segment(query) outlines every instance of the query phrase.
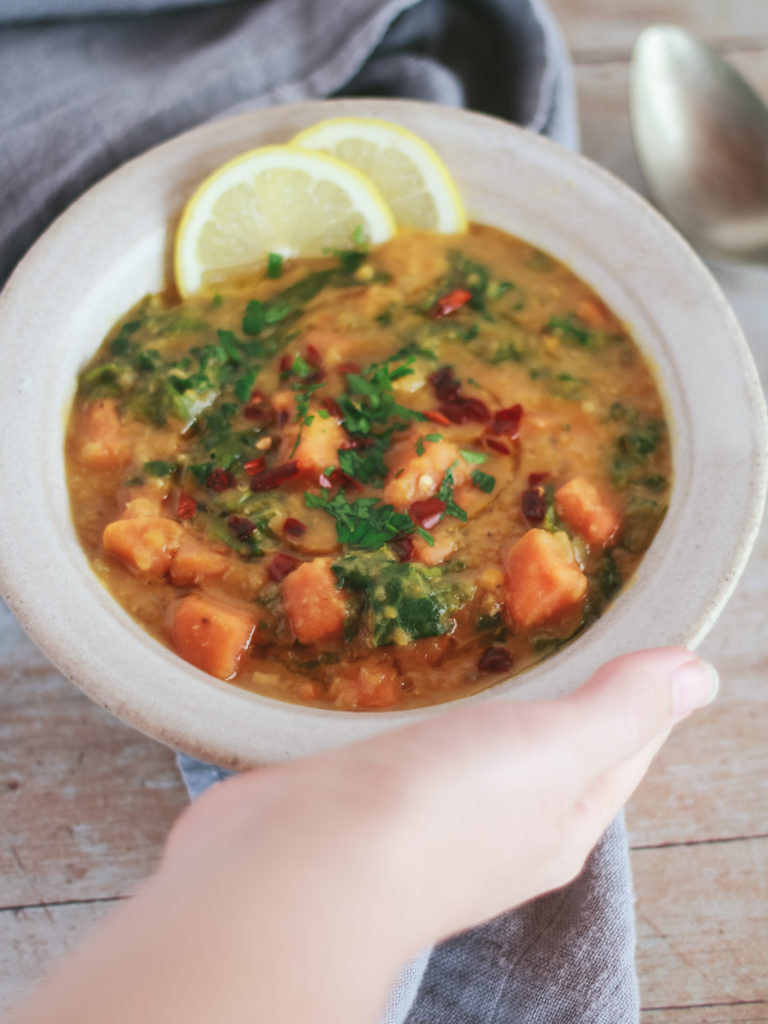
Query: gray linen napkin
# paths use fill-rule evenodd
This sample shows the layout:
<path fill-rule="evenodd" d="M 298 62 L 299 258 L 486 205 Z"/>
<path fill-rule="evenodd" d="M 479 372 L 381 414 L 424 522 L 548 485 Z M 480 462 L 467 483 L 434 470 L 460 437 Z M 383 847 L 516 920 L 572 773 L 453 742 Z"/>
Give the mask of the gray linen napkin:
<path fill-rule="evenodd" d="M 49 222 L 92 183 L 128 159 L 176 133 L 207 120 L 262 106 L 338 94 L 407 96 L 482 110 L 521 124 L 574 148 L 579 143 L 570 67 L 557 26 L 541 0 L 265 0 L 4 0 L 0 7 L 0 88 L 6 102 L 0 107 L 0 285 Z M 633 1024 L 638 1017 L 631 885 L 623 820 L 619 819 L 604 836 L 580 877 L 569 886 L 444 943 L 405 967 L 393 991 L 382 1024 L 562 1024 Z M 192 798 L 229 773 L 179 754 L 178 761 Z"/>

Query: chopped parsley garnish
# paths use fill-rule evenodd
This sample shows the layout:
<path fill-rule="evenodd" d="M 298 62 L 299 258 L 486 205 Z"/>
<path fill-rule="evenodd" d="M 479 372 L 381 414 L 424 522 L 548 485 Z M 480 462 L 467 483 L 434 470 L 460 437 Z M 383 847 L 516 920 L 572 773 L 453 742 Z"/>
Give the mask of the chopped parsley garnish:
<path fill-rule="evenodd" d="M 268 254 L 267 263 L 267 277 L 275 279 L 282 277 L 283 265 L 283 257 L 278 253 L 272 252 Z"/>
<path fill-rule="evenodd" d="M 460 449 L 460 453 L 465 460 L 471 464 L 481 464 L 485 462 L 488 457 L 486 453 L 465 449 Z"/>
<path fill-rule="evenodd" d="M 322 509 L 332 516 L 336 522 L 337 536 L 339 543 L 366 549 L 376 549 L 397 538 L 417 532 L 431 544 L 434 540 L 426 531 L 416 526 L 407 514 L 396 510 L 392 505 L 380 504 L 378 498 L 360 498 L 350 503 L 342 489 L 332 497 L 325 493 L 315 494 L 305 491 L 304 496 L 306 507 Z"/>
<path fill-rule="evenodd" d="M 440 487 L 437 493 L 437 497 L 445 503 L 445 515 L 450 515 L 455 517 L 464 522 L 467 520 L 467 513 L 455 501 L 453 495 L 454 484 L 453 471 L 458 462 L 454 462 L 445 473 Z"/>
<path fill-rule="evenodd" d="M 473 472 L 471 478 L 474 485 L 480 490 L 486 493 L 492 493 L 496 482 L 495 477 L 476 468 Z"/>
<path fill-rule="evenodd" d="M 369 435 L 375 425 L 392 425 L 389 421 L 395 421 L 394 426 L 405 427 L 409 421 L 425 421 L 425 414 L 398 404 L 394 396 L 392 383 L 413 373 L 411 366 L 414 360 L 410 358 L 400 365 L 392 368 L 392 360 L 379 364 L 371 364 L 359 374 L 346 373 L 347 392 L 337 397 L 336 401 L 343 414 L 345 429 L 351 434 Z"/>

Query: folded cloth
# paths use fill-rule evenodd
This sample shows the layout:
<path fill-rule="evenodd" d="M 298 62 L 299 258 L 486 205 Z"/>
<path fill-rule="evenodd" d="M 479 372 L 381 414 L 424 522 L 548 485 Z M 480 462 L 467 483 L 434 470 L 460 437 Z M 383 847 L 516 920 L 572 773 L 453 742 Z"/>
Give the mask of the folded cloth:
<path fill-rule="evenodd" d="M 517 122 L 569 146 L 578 146 L 578 134 L 570 66 L 556 23 L 541 0 L 260 0 L 5 0 L 0 7 L 0 72 L 5 103 L 0 108 L 0 134 L 5 143 L 0 159 L 0 283 L 49 222 L 92 183 L 119 164 L 176 133 L 210 119 L 266 105 L 337 95 L 395 95 L 471 107 Z M 556 1024 L 630 1024 L 638 1018 L 631 886 L 623 821 L 618 819 L 594 851 L 582 875 L 573 884 L 444 943 L 408 965 L 397 979 L 382 1024 Z M 192 798 L 230 773 L 179 754 L 178 762 Z"/>
<path fill-rule="evenodd" d="M 0 106 L 0 194 L 3 212 L 0 222 L 0 285 L 42 229 L 89 185 L 126 160 L 169 137 L 207 120 L 261 106 L 336 95 L 398 95 L 472 107 L 520 123 L 573 147 L 578 139 L 569 64 L 554 20 L 539 0 L 371 0 L 222 2 L 148 15 L 125 16 L 124 11 L 172 6 L 172 0 L 6 0 L 0 7 L 0 80 L 4 101 Z"/>

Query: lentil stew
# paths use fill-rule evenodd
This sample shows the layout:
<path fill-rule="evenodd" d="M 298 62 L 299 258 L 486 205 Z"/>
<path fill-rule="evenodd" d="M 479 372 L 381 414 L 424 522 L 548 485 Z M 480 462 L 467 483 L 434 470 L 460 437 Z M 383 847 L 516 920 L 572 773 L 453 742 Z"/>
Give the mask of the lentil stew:
<path fill-rule="evenodd" d="M 354 247 L 319 260 L 283 261 L 275 254 L 261 276 L 228 280 L 182 303 L 171 293 L 147 297 L 118 323 L 80 377 L 67 435 L 68 480 L 75 528 L 95 571 L 113 595 L 147 630 L 200 669 L 271 697 L 350 711 L 415 707 L 467 695 L 546 657 L 594 621 L 631 577 L 665 515 L 672 467 L 662 404 L 652 374 L 627 330 L 586 284 L 553 258 L 493 228 L 474 225 L 465 236 L 403 233 L 371 252 Z"/>

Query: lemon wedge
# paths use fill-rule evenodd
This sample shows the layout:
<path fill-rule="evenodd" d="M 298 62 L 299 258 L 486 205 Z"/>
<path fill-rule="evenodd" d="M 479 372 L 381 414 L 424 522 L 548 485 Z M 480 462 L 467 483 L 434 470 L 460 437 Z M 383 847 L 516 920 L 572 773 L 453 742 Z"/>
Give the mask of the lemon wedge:
<path fill-rule="evenodd" d="M 175 235 L 174 269 L 177 288 L 184 298 L 201 289 L 207 274 L 262 266 L 271 252 L 286 258 L 321 255 L 330 248 L 348 248 L 353 240 L 371 245 L 383 243 L 397 231 L 393 216 L 377 188 L 358 170 L 327 154 L 300 149 L 289 145 L 256 148 L 225 163 L 203 181 L 186 204 Z"/>
<path fill-rule="evenodd" d="M 467 219 L 458 189 L 444 163 L 434 150 L 416 134 L 396 124 L 376 119 L 358 118 L 335 118 L 320 122 L 302 131 L 291 140 L 291 144 L 313 150 L 322 150 L 352 165 L 373 181 L 389 205 L 398 225 L 446 233 L 461 233 L 467 229 Z"/>

